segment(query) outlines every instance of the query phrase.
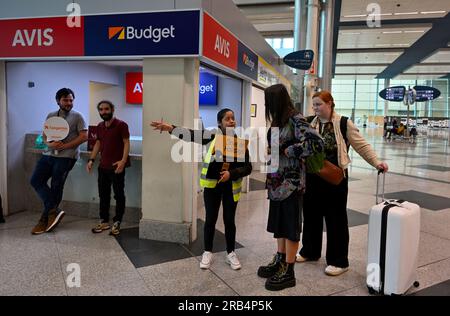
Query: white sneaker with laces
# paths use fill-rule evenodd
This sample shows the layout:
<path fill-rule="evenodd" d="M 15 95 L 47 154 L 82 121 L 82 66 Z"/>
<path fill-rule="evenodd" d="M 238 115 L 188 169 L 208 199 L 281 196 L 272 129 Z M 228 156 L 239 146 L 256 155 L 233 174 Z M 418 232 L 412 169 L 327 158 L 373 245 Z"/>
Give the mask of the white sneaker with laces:
<path fill-rule="evenodd" d="M 231 253 L 227 254 L 226 258 L 226 262 L 230 265 L 233 270 L 238 270 L 242 267 L 239 261 L 235 252 L 233 250 Z"/>
<path fill-rule="evenodd" d="M 200 263 L 200 268 L 203 269 L 209 269 L 211 264 L 213 260 L 213 253 L 211 252 L 205 251 L 202 256 L 202 259 Z"/>
<path fill-rule="evenodd" d="M 344 268 L 334 266 L 330 265 L 328 266 L 327 266 L 325 270 L 325 274 L 329 275 L 330 276 L 336 276 L 340 275 L 344 273 L 349 269 L 348 267 Z"/>

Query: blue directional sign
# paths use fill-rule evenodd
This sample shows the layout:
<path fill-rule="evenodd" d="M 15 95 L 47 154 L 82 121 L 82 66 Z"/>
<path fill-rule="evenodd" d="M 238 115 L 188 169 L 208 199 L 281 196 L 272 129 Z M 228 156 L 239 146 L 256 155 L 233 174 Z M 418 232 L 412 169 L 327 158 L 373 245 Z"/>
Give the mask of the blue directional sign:
<path fill-rule="evenodd" d="M 293 68 L 304 70 L 308 70 L 311 66 L 313 61 L 314 56 L 314 52 L 311 50 L 300 50 L 302 51 L 297 51 L 289 54 L 284 57 L 283 60 L 285 64 Z"/>
<path fill-rule="evenodd" d="M 385 100 L 395 102 L 403 102 L 406 90 L 407 89 L 403 86 L 394 86 L 396 87 L 391 87 L 384 89 L 383 90 L 379 92 L 379 96 Z"/>
<path fill-rule="evenodd" d="M 432 87 L 426 86 L 415 86 L 414 89 L 416 92 L 416 102 L 423 102 L 433 100 L 437 98 L 441 95 L 441 92 L 437 89 Z"/>

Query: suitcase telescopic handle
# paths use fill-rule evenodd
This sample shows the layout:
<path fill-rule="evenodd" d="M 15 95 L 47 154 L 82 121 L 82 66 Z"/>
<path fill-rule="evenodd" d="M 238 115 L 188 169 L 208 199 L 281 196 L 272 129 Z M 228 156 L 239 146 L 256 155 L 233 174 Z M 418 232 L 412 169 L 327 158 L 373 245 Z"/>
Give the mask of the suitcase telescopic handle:
<path fill-rule="evenodd" d="M 377 177 L 376 194 L 376 204 L 379 204 L 378 200 L 379 192 L 379 179 L 381 174 L 383 175 L 382 188 L 382 202 L 385 201 L 385 196 L 384 198 L 385 190 L 385 174 L 384 169 L 379 169 L 377 173 Z"/>

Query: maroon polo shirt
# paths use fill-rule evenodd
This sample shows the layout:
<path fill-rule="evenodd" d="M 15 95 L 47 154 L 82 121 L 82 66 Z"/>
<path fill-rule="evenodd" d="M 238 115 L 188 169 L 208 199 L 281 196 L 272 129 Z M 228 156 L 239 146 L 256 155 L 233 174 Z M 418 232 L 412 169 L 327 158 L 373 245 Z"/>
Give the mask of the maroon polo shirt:
<path fill-rule="evenodd" d="M 99 123 L 97 127 L 97 140 L 99 140 L 101 145 L 100 148 L 101 158 L 99 167 L 103 169 L 115 169 L 116 167 L 112 165 L 118 161 L 122 160 L 124 145 L 123 139 L 129 139 L 130 135 L 127 123 L 116 118 L 114 118 L 111 125 L 107 128 L 104 122 Z M 130 160 L 128 156 L 127 160 L 126 167 L 130 167 Z"/>

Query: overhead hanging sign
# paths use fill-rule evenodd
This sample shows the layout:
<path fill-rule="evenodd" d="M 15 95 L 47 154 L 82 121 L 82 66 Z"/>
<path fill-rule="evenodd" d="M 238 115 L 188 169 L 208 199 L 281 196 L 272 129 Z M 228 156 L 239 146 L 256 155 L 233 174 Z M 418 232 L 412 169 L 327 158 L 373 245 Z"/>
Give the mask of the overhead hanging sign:
<path fill-rule="evenodd" d="M 256 81 L 258 77 L 258 56 L 246 46 L 239 41 L 238 50 L 238 70 L 239 72 Z"/>
<path fill-rule="evenodd" d="M 198 55 L 199 51 L 199 11 L 173 11 L 169 12 L 159 12 L 130 14 L 110 15 L 85 16 L 85 56 L 112 56 L 137 55 L 141 56 L 154 55 Z"/>
<path fill-rule="evenodd" d="M 426 86 L 414 86 L 414 88 L 413 88 L 416 92 L 416 96 L 415 101 L 417 102 L 421 102 L 430 101 L 438 98 L 441 94 L 441 92 L 437 89 L 432 87 Z"/>
<path fill-rule="evenodd" d="M 314 52 L 311 50 L 302 50 L 300 51 L 292 52 L 284 57 L 283 60 L 285 64 L 293 68 L 303 70 L 309 70 L 311 67 L 313 62 L 314 56 Z"/>
<path fill-rule="evenodd" d="M 208 58 L 220 64 L 237 71 L 238 69 L 238 40 L 234 37 L 235 36 L 222 26 L 208 14 L 204 13 L 203 18 L 204 16 L 203 23 L 204 24 L 203 31 L 203 55 Z"/>
<path fill-rule="evenodd" d="M 119 14 L 92 15 L 81 17 L 81 27 L 68 27 L 67 22 L 67 17 L 59 17 L 0 20 L 0 58 L 43 57 L 113 56 L 195 56 L 199 55 L 200 37 L 199 31 L 200 25 L 200 10 L 188 10 L 184 11 L 155 12 Z"/>
<path fill-rule="evenodd" d="M 384 89 L 383 90 L 379 92 L 379 96 L 385 100 L 395 102 L 403 102 L 405 96 L 406 88 L 403 86 L 394 86 L 396 87 L 391 87 Z"/>
<path fill-rule="evenodd" d="M 56 17 L 54 18 L 36 18 L 24 19 L 0 20 L 0 57 L 8 58 L 23 57 L 50 57 L 73 56 L 84 56 L 84 18 L 81 16 L 81 27 L 72 28 L 67 26 L 67 17 Z"/>

